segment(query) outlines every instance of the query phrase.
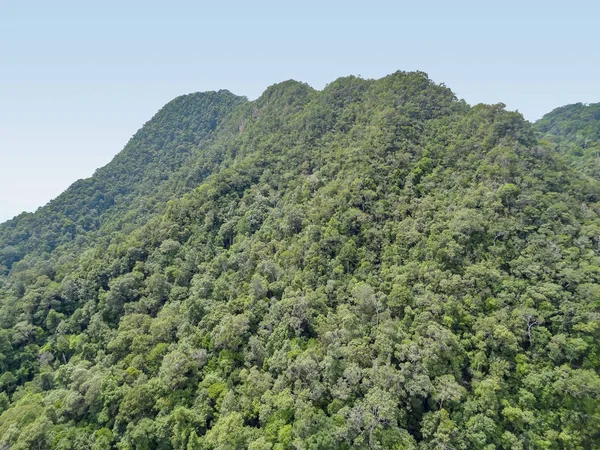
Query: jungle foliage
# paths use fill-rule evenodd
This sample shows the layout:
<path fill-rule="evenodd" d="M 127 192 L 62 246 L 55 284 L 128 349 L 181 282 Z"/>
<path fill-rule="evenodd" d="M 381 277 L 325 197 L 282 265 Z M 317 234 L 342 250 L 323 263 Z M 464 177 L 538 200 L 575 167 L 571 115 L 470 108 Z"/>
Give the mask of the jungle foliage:
<path fill-rule="evenodd" d="M 534 124 L 542 137 L 557 145 L 560 153 L 566 156 L 576 169 L 600 179 L 600 103 L 592 104 L 586 104 L 579 103 L 556 108 Z"/>
<path fill-rule="evenodd" d="M 595 171 L 578 170 L 590 147 L 586 132 L 571 132 L 584 118 L 575 104 L 573 114 L 563 109 L 533 125 L 501 104 L 470 106 L 420 72 L 398 72 L 381 79 L 341 78 L 319 91 L 293 80 L 271 86 L 254 102 L 225 91 L 189 95 L 173 100 L 137 133 L 113 162 L 33 214 L 24 214 L 0 226 L 1 276 L 0 294 L 0 447 L 13 449 L 370 449 L 597 449 L 600 439 L 600 183 Z M 582 129 L 599 130 L 597 112 Z"/>

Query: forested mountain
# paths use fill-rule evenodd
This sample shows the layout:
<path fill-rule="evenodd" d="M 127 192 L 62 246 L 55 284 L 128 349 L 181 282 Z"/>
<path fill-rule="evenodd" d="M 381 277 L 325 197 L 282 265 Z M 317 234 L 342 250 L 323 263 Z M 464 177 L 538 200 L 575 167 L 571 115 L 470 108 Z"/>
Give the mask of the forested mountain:
<path fill-rule="evenodd" d="M 116 160 L 39 211 L 0 225 L 0 241 L 5 267 L 0 296 L 0 447 L 15 449 L 369 449 L 591 449 L 600 446 L 600 182 L 560 154 L 580 123 L 595 113 L 555 111 L 534 126 L 500 104 L 470 106 L 420 72 L 398 72 L 381 79 L 341 78 L 319 91 L 293 80 L 271 86 L 254 102 L 223 92 L 184 96 L 170 103 L 137 133 Z M 568 127 L 563 116 L 578 124 Z"/>
<path fill-rule="evenodd" d="M 538 130 L 544 138 L 556 144 L 560 152 L 564 154 L 577 169 L 600 179 L 600 103 L 586 105 L 579 103 L 558 108 L 547 114 L 535 124 Z"/>
<path fill-rule="evenodd" d="M 64 193 L 34 214 L 24 213 L 7 223 L 0 225 L 0 274 L 27 255 L 36 257 L 50 252 L 60 245 L 69 243 L 78 237 L 80 242 L 74 248 L 78 248 L 83 240 L 89 240 L 124 227 L 126 232 L 143 223 L 153 214 L 161 211 L 165 202 L 175 195 L 188 191 L 199 184 L 204 176 L 218 166 L 223 157 L 218 151 L 206 152 L 206 146 L 215 138 L 215 129 L 226 127 L 225 120 L 236 107 L 247 100 L 226 91 L 191 94 L 177 98 L 160 110 L 130 141 L 119 155 L 108 165 L 98 170 L 92 178 L 77 181 Z"/>

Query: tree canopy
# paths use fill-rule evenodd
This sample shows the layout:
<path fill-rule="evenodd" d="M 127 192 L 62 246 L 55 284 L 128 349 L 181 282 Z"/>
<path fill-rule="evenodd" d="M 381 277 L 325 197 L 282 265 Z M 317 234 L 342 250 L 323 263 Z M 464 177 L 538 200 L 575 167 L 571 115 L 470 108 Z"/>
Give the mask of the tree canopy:
<path fill-rule="evenodd" d="M 115 160 L 35 213 L 24 214 L 0 226 L 0 447 L 13 449 L 240 449 L 263 450 L 312 449 L 597 449 L 600 438 L 600 181 L 568 155 L 598 129 L 599 117 L 582 105 L 552 113 L 534 125 L 500 104 L 470 106 L 420 72 L 397 72 L 381 79 L 340 78 L 319 91 L 293 79 L 270 87 L 254 102 L 224 91 L 183 96 L 169 103 L 135 135 Z"/>

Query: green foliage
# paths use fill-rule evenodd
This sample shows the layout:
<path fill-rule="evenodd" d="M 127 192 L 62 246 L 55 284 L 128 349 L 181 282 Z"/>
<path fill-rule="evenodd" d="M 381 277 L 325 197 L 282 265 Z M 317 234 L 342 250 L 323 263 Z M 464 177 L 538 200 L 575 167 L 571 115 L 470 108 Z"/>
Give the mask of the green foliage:
<path fill-rule="evenodd" d="M 535 124 L 537 129 L 543 138 L 549 140 L 574 166 L 578 170 L 600 179 L 600 103 L 588 104 L 577 103 L 558 108 L 547 114 Z"/>
<path fill-rule="evenodd" d="M 594 449 L 600 441 L 600 182 L 575 169 L 547 142 L 536 138 L 536 128 L 499 104 L 470 107 L 422 73 L 396 73 L 379 80 L 343 77 L 319 91 L 292 80 L 271 87 L 252 103 L 224 91 L 180 97 L 169 104 L 142 128 L 113 162 L 42 209 L 0 225 L 0 246 L 5 274 L 0 280 L 0 444 L 1 448 L 109 449 L 440 449 Z"/>

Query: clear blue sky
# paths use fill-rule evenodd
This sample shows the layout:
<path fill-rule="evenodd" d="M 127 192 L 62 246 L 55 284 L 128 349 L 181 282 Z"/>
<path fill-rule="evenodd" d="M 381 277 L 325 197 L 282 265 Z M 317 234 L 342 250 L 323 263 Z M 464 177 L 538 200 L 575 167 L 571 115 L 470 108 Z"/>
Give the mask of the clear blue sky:
<path fill-rule="evenodd" d="M 89 176 L 118 153 L 134 132 L 171 98 L 184 93 L 224 88 L 255 99 L 269 84 L 293 78 L 319 88 L 338 77 L 353 74 L 375 79 L 397 70 L 423 70 L 436 82 L 444 83 L 470 104 L 503 102 L 533 121 L 555 107 L 573 102 L 600 102 L 600 5 L 591 1 L 427 1 L 313 1 L 279 2 L 127 1 L 40 1 L 0 0 L 0 222 L 24 210 L 32 211 L 63 191 L 75 180 Z"/>

